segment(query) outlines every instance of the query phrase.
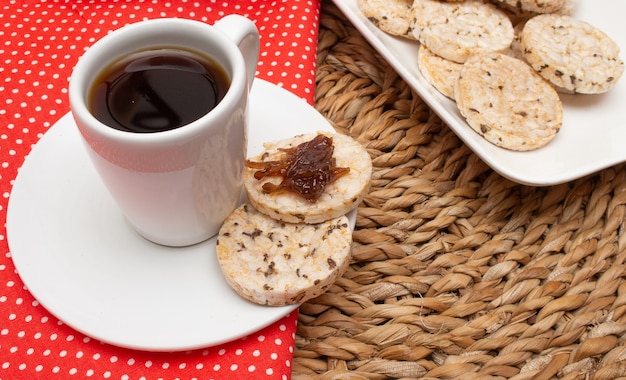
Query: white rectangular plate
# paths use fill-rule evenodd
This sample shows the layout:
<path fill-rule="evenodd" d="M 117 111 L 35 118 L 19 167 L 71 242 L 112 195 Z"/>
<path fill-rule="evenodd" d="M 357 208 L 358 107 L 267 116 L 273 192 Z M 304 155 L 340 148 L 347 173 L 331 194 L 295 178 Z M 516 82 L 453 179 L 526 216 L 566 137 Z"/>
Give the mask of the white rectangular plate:
<path fill-rule="evenodd" d="M 554 185 L 584 176 L 626 160 L 626 78 L 622 78 L 610 92 L 599 95 L 561 95 L 564 108 L 563 126 L 555 138 L 546 146 L 530 152 L 514 152 L 490 144 L 470 128 L 458 111 L 454 102 L 442 95 L 424 79 L 417 66 L 418 42 L 392 36 L 381 31 L 365 18 L 358 8 L 357 0 L 333 0 L 337 6 L 372 45 L 420 96 L 467 145 L 492 168 L 502 175 L 519 183 L 536 186 Z M 591 23 L 609 35 L 622 48 L 621 57 L 623 61 L 626 45 L 626 22 L 622 19 L 626 11 L 626 0 L 580 0 L 573 16 Z"/>

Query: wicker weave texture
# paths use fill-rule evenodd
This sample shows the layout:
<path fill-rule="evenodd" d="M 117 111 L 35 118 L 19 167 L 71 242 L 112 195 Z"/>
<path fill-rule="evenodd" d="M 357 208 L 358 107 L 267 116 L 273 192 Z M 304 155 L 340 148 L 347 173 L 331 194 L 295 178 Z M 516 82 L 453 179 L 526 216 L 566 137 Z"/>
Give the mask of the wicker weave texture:
<path fill-rule="evenodd" d="M 319 40 L 316 108 L 341 132 L 353 136 L 367 148 L 375 166 L 371 191 L 359 209 L 351 265 L 346 274 L 325 294 L 301 306 L 293 366 L 293 379 L 396 379 L 401 378 L 452 379 L 614 379 L 626 376 L 626 222 L 626 172 L 623 164 L 570 183 L 549 187 L 529 187 L 510 182 L 491 170 L 458 139 L 359 34 L 331 3 L 324 1 Z"/>

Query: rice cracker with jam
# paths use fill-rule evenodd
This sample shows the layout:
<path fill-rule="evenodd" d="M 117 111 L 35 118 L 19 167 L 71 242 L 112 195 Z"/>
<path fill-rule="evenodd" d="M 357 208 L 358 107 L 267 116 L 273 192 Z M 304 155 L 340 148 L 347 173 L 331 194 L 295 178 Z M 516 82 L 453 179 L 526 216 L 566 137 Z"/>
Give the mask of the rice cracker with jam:
<path fill-rule="evenodd" d="M 319 223 L 346 214 L 360 203 L 368 191 L 372 170 L 372 164 L 369 155 L 362 145 L 348 136 L 325 132 L 314 134 L 305 134 L 265 144 L 263 153 L 248 160 L 244 173 L 244 186 L 250 202 L 256 209 L 276 219 L 293 223 Z M 298 167 L 304 170 L 299 173 L 285 172 L 292 179 L 292 186 L 300 187 L 305 194 L 289 190 L 290 186 L 281 175 L 271 173 L 272 169 L 263 169 L 273 162 L 280 166 L 279 161 L 286 158 L 289 149 L 300 149 Z M 324 145 L 332 144 L 330 150 L 332 165 L 338 177 L 328 182 L 321 190 L 319 186 L 325 179 L 315 179 L 315 183 L 309 183 L 311 176 L 322 172 L 311 166 L 311 161 L 315 160 L 314 156 L 322 151 Z"/>

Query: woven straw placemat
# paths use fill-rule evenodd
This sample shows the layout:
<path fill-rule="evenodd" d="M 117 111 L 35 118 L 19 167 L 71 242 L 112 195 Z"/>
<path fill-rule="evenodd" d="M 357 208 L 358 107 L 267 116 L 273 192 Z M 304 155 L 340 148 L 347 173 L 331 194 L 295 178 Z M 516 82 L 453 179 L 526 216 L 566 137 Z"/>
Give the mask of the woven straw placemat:
<path fill-rule="evenodd" d="M 465 146 L 387 64 L 329 1 L 323 3 L 319 42 L 316 107 L 341 132 L 352 136 L 365 145 L 374 162 L 372 189 L 359 209 L 353 247 L 352 264 L 345 275 L 325 294 L 304 304 L 300 309 L 293 365 L 293 379 L 386 379 L 409 378 L 444 379 L 615 379 L 626 375 L 626 224 L 626 172 L 623 164 L 569 183 L 548 187 L 530 187 L 516 184 L 495 173 Z"/>

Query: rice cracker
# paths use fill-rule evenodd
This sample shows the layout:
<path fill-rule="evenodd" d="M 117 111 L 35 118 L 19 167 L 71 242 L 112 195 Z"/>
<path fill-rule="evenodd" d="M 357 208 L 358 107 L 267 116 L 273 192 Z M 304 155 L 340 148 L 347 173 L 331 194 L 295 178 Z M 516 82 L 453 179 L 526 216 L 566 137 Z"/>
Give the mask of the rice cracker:
<path fill-rule="evenodd" d="M 557 12 L 565 6 L 567 1 L 565 0 L 495 0 L 512 9 L 515 9 L 521 12 L 541 14 Z"/>
<path fill-rule="evenodd" d="M 445 59 L 433 53 L 424 45 L 421 43 L 418 51 L 418 67 L 424 78 L 436 89 L 445 96 L 454 100 L 454 87 L 463 64 Z"/>
<path fill-rule="evenodd" d="M 514 25 L 527 20 L 540 14 L 549 13 L 553 13 L 565 15 L 572 15 L 577 7 L 577 0 L 563 0 L 561 8 L 553 11 L 548 11 L 547 8 L 539 12 L 529 10 L 522 8 L 520 4 L 516 2 L 497 0 L 488 0 L 492 3 L 505 12 L 511 20 Z M 526 7 L 529 8 L 533 7 Z"/>
<path fill-rule="evenodd" d="M 216 250 L 218 262 L 228 284 L 242 297 L 252 302 L 263 305 L 278 306 L 302 303 L 323 293 L 345 272 L 349 264 L 352 233 L 347 217 L 343 216 L 318 224 L 294 224 L 281 222 L 261 213 L 248 204 L 244 204 L 234 211 L 225 221 L 218 234 Z"/>
<path fill-rule="evenodd" d="M 620 48 L 612 39 L 599 29 L 584 21 L 566 15 L 547 14 L 534 17 L 527 21 L 521 35 L 521 42 L 524 58 L 540 75 L 555 85 L 560 91 L 574 93 L 594 94 L 606 92 L 615 86 L 624 71 L 624 62 L 619 58 Z"/>
<path fill-rule="evenodd" d="M 349 167 L 350 171 L 333 182 L 327 185 L 321 197 L 313 203 L 294 193 L 288 192 L 265 192 L 262 187 L 267 181 L 276 184 L 281 183 L 282 177 L 266 177 L 258 181 L 253 174 L 258 170 L 246 166 L 244 170 L 244 186 L 250 202 L 255 208 L 273 218 L 292 223 L 319 223 L 346 214 L 360 203 L 369 189 L 372 171 L 372 163 L 368 153 L 362 145 L 349 136 L 327 132 L 317 132 L 333 138 L 334 156 L 336 167 Z M 285 139 L 264 144 L 265 151 L 249 160 L 255 162 L 263 162 L 279 160 L 286 155 L 281 149 L 294 147 L 302 143 L 312 140 L 317 134 L 304 134 Z"/>
<path fill-rule="evenodd" d="M 455 99 L 461 113 L 466 119 L 468 124 L 488 141 L 498 146 L 515 151 L 524 151 L 533 150 L 543 146 L 552 140 L 562 126 L 563 111 L 560 99 L 553 87 L 542 78 L 529 66 L 521 60 L 499 53 L 472 56 L 463 66 L 455 88 Z"/>
<path fill-rule="evenodd" d="M 413 39 L 411 28 L 410 10 L 412 5 L 413 0 L 358 0 L 357 4 L 360 10 L 366 18 L 381 30 L 392 35 Z"/>
<path fill-rule="evenodd" d="M 468 0 L 460 2 L 444 2 L 436 0 L 415 0 L 412 7 L 412 12 L 414 23 L 413 35 L 434 53 L 449 60 L 462 63 L 471 55 L 495 51 L 503 51 L 509 47 L 513 39 L 513 26 L 505 13 L 492 4 L 477 0 Z"/>

